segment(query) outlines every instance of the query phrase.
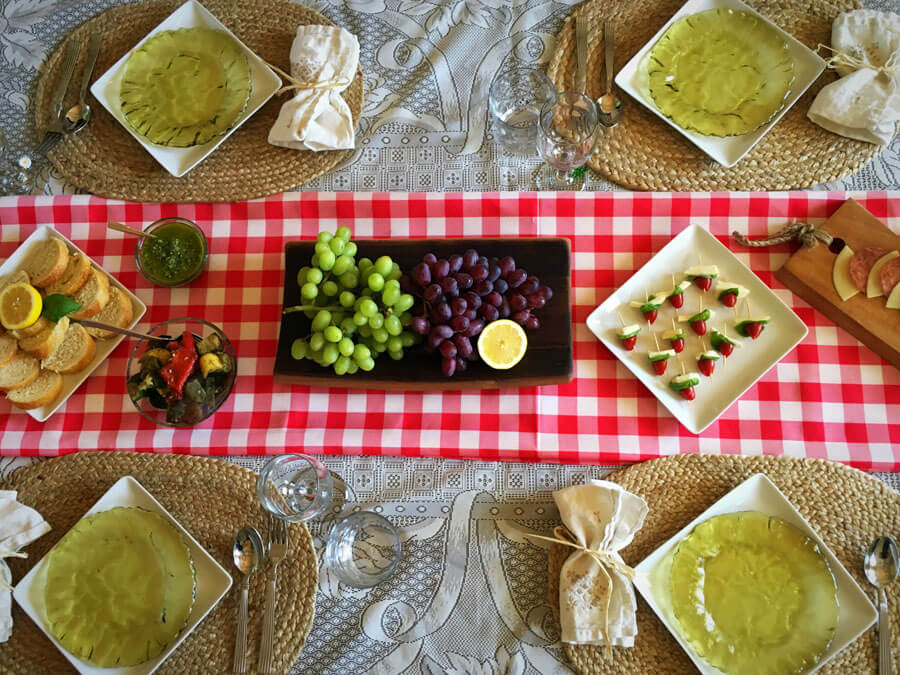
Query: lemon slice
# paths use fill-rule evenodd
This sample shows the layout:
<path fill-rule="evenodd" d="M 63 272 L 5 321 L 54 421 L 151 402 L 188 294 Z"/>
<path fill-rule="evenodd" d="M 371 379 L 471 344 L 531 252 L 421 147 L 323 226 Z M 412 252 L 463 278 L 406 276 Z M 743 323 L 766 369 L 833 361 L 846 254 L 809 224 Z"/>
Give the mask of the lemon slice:
<path fill-rule="evenodd" d="M 489 323 L 483 330 L 478 340 L 478 351 L 481 358 L 487 365 L 495 369 L 509 369 L 516 365 L 523 357 L 527 349 L 527 337 L 523 328 L 512 320 L 502 319 Z"/>
<path fill-rule="evenodd" d="M 40 316 L 42 309 L 42 298 L 39 292 L 32 286 L 23 282 L 9 284 L 0 294 L 0 323 L 8 330 L 17 330 L 25 328 L 35 323 Z"/>

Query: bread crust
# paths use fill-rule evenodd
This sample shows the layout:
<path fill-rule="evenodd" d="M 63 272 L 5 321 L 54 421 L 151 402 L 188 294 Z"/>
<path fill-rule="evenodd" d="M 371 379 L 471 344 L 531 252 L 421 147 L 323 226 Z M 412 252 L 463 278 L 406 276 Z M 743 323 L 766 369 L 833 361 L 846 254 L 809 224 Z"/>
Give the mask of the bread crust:
<path fill-rule="evenodd" d="M 66 270 L 60 279 L 46 289 L 47 294 L 52 294 L 56 293 L 66 295 L 74 295 L 82 288 L 89 278 L 92 267 L 88 258 L 84 255 L 80 253 L 70 254 L 69 261 Z"/>
<path fill-rule="evenodd" d="M 16 396 L 20 390 L 15 390 L 9 393 L 8 398 L 11 404 L 21 409 L 28 410 L 39 408 L 49 404 L 58 398 L 63 388 L 63 377 L 53 371 L 45 370 L 41 370 L 35 381 L 42 376 L 49 379 L 50 383 L 47 389 L 35 398 L 27 399 L 21 399 Z"/>
<path fill-rule="evenodd" d="M 69 253 L 67 245 L 59 238 L 51 237 L 34 250 L 24 265 L 33 285 L 42 288 L 49 286 L 57 282 L 64 274 L 68 265 Z M 35 261 L 44 256 L 56 256 L 52 266 L 41 275 L 38 275 L 38 268 Z"/>
<path fill-rule="evenodd" d="M 106 305 L 109 300 L 109 282 L 108 278 L 104 272 L 95 268 L 91 268 L 91 275 L 96 279 L 97 285 L 97 291 L 87 304 L 82 303 L 82 309 L 71 314 L 72 319 L 89 319 L 100 313 Z M 79 293 L 80 294 L 86 286 L 90 284 L 90 277 Z"/>
<path fill-rule="evenodd" d="M 9 363 L 14 357 L 18 348 L 12 344 L 16 342 L 12 335 L 6 335 L 4 336 L 0 336 L 0 367 L 2 367 Z"/>
<path fill-rule="evenodd" d="M 69 326 L 69 318 L 64 316 L 59 321 L 38 335 L 20 340 L 19 346 L 22 350 L 39 359 L 44 359 L 50 356 L 61 343 Z"/>
<path fill-rule="evenodd" d="M 11 367 L 17 358 L 29 360 L 28 365 L 32 366 L 25 378 L 10 385 L 0 386 L 0 390 L 7 391 L 12 391 L 26 386 L 32 383 L 38 376 L 40 372 L 40 366 L 38 360 L 18 350 L 16 354 L 4 368 Z"/>
<path fill-rule="evenodd" d="M 105 309 L 101 314 L 105 313 L 106 309 L 118 308 L 117 321 L 106 320 L 96 315 L 94 319 L 111 325 L 115 325 L 120 328 L 126 328 L 133 318 L 133 309 L 130 297 L 120 289 L 113 285 L 110 285 L 110 298 Z M 91 327 L 86 330 L 90 335 L 98 339 L 109 339 L 119 334 L 117 333 L 97 328 Z"/>

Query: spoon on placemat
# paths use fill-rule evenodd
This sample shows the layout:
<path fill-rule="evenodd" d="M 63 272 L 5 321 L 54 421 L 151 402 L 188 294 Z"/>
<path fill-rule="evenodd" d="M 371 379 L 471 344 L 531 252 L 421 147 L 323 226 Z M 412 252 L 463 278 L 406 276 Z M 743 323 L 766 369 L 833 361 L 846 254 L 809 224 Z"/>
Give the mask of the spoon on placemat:
<path fill-rule="evenodd" d="M 96 63 L 102 40 L 101 34 L 93 34 L 90 39 L 87 57 L 84 67 L 78 103 L 67 111 L 62 120 L 63 130 L 70 134 L 80 132 L 91 119 L 92 110 L 86 101 L 87 88 Z"/>
<path fill-rule="evenodd" d="M 871 546 L 864 559 L 864 565 L 865 575 L 870 584 L 876 588 L 878 603 L 879 675 L 889 675 L 891 671 L 891 642 L 889 612 L 887 602 L 886 587 L 896 579 L 900 570 L 900 554 L 894 540 L 889 537 L 878 537 Z"/>
<path fill-rule="evenodd" d="M 244 576 L 240 589 L 239 606 L 237 619 L 234 658 L 234 673 L 245 673 L 247 669 L 247 646 L 249 615 L 249 585 L 251 576 L 256 572 L 264 555 L 262 539 L 257 530 L 250 526 L 243 526 L 238 532 L 235 539 L 233 550 L 233 558 L 235 566 Z"/>
<path fill-rule="evenodd" d="M 623 115 L 621 100 L 613 94 L 614 40 L 614 24 L 610 21 L 604 21 L 603 39 L 605 50 L 604 60 L 605 76 L 605 93 L 597 99 L 598 117 L 601 124 L 607 127 L 612 127 L 618 124 Z"/>

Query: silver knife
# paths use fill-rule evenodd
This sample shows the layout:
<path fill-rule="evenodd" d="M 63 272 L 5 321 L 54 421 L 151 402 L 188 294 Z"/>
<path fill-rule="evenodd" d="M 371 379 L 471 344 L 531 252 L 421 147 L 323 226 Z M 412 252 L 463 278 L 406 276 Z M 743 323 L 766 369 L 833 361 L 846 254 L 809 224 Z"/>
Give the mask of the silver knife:
<path fill-rule="evenodd" d="M 577 15 L 575 19 L 576 71 L 575 87 L 578 92 L 582 93 L 586 92 L 587 42 L 587 18 L 582 15 Z"/>
<path fill-rule="evenodd" d="M 80 50 L 81 45 L 80 41 L 73 39 L 68 42 L 64 58 L 63 67 L 56 89 L 51 100 L 51 117 L 47 127 L 47 133 L 62 133 L 62 110 L 66 93 L 73 74 L 77 59 L 77 55 Z"/>

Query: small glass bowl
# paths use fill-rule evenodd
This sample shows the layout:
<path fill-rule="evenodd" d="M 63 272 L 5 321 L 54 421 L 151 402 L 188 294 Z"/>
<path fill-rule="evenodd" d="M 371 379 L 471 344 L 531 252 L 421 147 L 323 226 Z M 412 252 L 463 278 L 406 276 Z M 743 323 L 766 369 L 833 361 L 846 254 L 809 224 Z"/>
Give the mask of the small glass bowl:
<path fill-rule="evenodd" d="M 287 454 L 275 457 L 269 460 L 259 473 L 256 489 L 260 504 L 272 514 L 289 522 L 302 522 L 319 515 L 332 503 L 334 487 L 332 477 L 322 462 L 314 457 L 303 454 Z"/>
<path fill-rule="evenodd" d="M 143 266 L 141 262 L 141 252 L 145 243 L 151 240 L 144 237 L 139 237 L 135 247 L 135 261 L 138 270 L 146 280 L 156 285 L 168 287 L 174 287 L 186 285 L 193 281 L 205 270 L 209 255 L 208 239 L 202 229 L 195 222 L 179 217 L 168 217 L 153 221 L 142 231 L 150 233 L 159 228 L 172 223 L 178 223 L 187 226 L 199 236 L 202 243 L 203 253 L 202 259 L 196 270 L 187 277 L 176 282 L 168 281 L 154 277 Z"/>
<path fill-rule="evenodd" d="M 158 324 L 147 332 L 154 336 L 170 336 L 173 340 L 179 338 L 186 329 L 202 339 L 215 332 L 222 343 L 224 352 L 232 358 L 233 368 L 226 379 L 223 387 L 216 397 L 213 405 L 198 405 L 200 415 L 194 415 L 187 421 L 172 423 L 167 420 L 167 409 L 154 407 L 147 397 L 135 401 L 128 396 L 139 413 L 156 424 L 176 428 L 193 426 L 202 422 L 214 414 L 229 397 L 233 389 L 237 371 L 237 358 L 232 344 L 222 330 L 215 325 L 202 319 L 187 317 L 178 317 Z M 140 359 L 148 349 L 161 344 L 143 339 L 134 347 L 128 361 L 126 371 L 126 393 L 128 380 L 136 373 L 140 372 Z"/>
<path fill-rule="evenodd" d="M 402 559 L 402 544 L 398 531 L 386 518 L 375 513 L 367 511 L 360 511 L 344 518 L 335 523 L 328 538 L 324 555 L 325 564 L 343 583 L 354 588 L 370 588 L 387 580 L 395 573 Z"/>

